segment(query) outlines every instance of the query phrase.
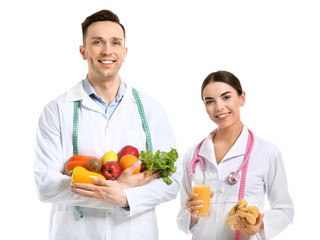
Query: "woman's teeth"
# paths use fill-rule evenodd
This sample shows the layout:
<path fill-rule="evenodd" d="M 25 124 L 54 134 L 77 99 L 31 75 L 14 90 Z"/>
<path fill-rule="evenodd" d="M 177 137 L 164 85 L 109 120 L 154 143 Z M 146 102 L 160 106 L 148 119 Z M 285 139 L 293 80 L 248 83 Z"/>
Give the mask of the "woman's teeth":
<path fill-rule="evenodd" d="M 223 118 L 227 117 L 230 113 L 225 114 L 216 116 L 219 118 Z"/>

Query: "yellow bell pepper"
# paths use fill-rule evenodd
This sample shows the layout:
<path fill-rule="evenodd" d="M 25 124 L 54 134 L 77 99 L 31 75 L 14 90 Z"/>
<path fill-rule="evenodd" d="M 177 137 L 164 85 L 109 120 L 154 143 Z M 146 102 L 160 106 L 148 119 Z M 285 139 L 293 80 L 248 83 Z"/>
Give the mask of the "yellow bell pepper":
<path fill-rule="evenodd" d="M 96 183 L 92 180 L 97 177 L 105 180 L 105 177 L 102 175 L 95 172 L 89 171 L 83 167 L 79 166 L 78 166 L 73 169 L 72 180 L 71 184 L 76 183 L 87 183 L 94 184 Z"/>

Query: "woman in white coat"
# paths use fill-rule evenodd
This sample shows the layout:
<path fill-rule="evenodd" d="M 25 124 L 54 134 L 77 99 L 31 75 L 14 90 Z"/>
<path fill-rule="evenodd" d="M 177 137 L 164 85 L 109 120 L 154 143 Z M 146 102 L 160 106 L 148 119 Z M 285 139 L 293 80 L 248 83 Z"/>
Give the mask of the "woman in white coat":
<path fill-rule="evenodd" d="M 208 116 L 218 126 L 209 135 L 200 146 L 198 154 L 205 163 L 205 173 L 211 189 L 209 217 L 199 217 L 197 213 L 203 202 L 194 200 L 195 196 L 192 192 L 192 185 L 190 177 L 190 164 L 194 157 L 196 146 L 189 149 L 186 154 L 183 163 L 184 174 L 180 191 L 181 207 L 177 219 L 178 226 L 182 231 L 193 234 L 193 239 L 201 240 L 260 239 L 269 239 L 283 230 L 288 224 L 292 222 L 294 213 L 292 201 L 288 191 L 285 171 L 279 150 L 272 144 L 253 135 L 251 131 L 240 121 L 240 109 L 245 103 L 245 94 L 238 79 L 232 73 L 224 71 L 210 73 L 202 84 L 201 94 Z M 240 177 L 245 178 L 243 198 L 251 205 L 258 206 L 260 213 L 255 225 L 250 225 L 244 218 L 235 218 L 240 231 L 238 232 L 226 223 L 232 207 L 239 201 L 240 181 L 235 184 L 230 184 L 228 180 L 231 172 L 238 171 Z M 194 180 L 201 180 L 203 176 L 200 164 L 197 164 L 193 176 Z M 269 200 L 271 209 L 264 211 L 264 205 L 265 193 Z M 248 161 L 246 174 L 242 174 L 244 168 L 239 168 Z M 251 148 L 250 155 L 248 159 L 246 152 Z"/>

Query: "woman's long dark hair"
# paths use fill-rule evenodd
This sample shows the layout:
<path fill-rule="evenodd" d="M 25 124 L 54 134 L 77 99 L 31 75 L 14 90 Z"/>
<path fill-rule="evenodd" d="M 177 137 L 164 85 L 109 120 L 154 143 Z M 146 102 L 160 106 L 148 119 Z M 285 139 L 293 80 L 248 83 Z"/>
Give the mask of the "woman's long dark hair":
<path fill-rule="evenodd" d="M 227 84 L 234 88 L 237 92 L 239 96 L 241 95 L 243 91 L 242 88 L 241 84 L 239 80 L 236 76 L 231 73 L 227 71 L 216 71 L 218 72 L 213 72 L 208 75 L 204 80 L 202 84 L 201 91 L 201 98 L 203 101 L 203 91 L 204 89 L 209 83 L 214 82 L 222 82 Z"/>

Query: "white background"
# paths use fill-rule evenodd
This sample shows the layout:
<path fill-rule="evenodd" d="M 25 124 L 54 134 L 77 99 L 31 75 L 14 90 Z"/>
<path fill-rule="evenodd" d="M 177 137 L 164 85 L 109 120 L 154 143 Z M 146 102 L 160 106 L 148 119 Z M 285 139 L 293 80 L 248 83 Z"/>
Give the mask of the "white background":
<path fill-rule="evenodd" d="M 319 101 L 319 75 L 320 37 L 319 32 L 320 14 L 316 1 L 303 0 L 299 1 L 199 1 L 119 1 L 16 1 L 2 1 L 0 8 L 1 86 L 0 102 L 1 168 L 0 176 L 1 192 L 1 239 L 47 239 L 50 204 L 40 202 L 36 195 L 32 171 L 35 130 L 39 116 L 45 104 L 71 87 L 86 76 L 87 66 L 80 56 L 79 49 L 81 42 L 81 23 L 89 15 L 101 9 L 109 9 L 118 14 L 127 31 L 128 55 L 120 73 L 125 81 L 154 97 L 165 106 L 177 138 L 181 157 L 188 148 L 200 141 L 215 127 L 207 116 L 200 98 L 200 87 L 204 78 L 213 71 L 226 70 L 235 74 L 240 80 L 247 95 L 247 102 L 242 111 L 242 121 L 257 135 L 277 145 L 282 152 L 290 190 L 295 206 L 295 222 L 274 239 L 313 239 L 318 233 L 317 215 L 319 211 L 316 192 L 320 168 L 318 151 L 320 130 Z M 160 239 L 190 239 L 191 237 L 178 230 L 175 221 L 179 206 L 179 198 L 173 201 L 160 205 L 157 209 Z"/>

